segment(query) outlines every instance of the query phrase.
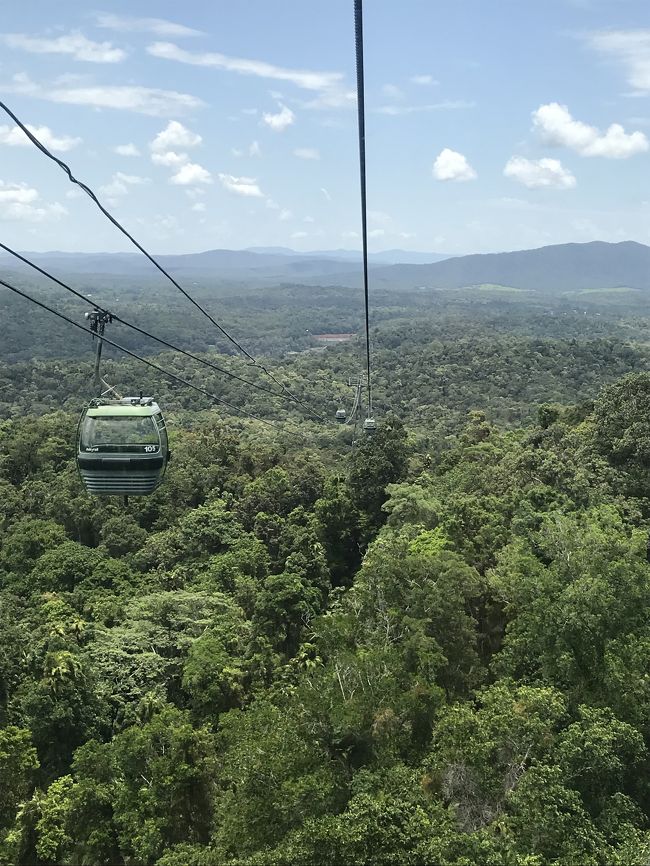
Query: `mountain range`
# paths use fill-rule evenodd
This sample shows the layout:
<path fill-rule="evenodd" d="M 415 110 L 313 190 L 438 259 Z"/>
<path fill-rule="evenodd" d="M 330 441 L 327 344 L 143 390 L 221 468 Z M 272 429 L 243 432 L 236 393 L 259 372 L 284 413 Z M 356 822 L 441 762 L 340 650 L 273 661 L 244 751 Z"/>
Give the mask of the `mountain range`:
<path fill-rule="evenodd" d="M 537 249 L 503 253 L 471 255 L 448 259 L 427 265 L 391 265 L 374 270 L 374 278 L 386 283 L 394 283 L 403 286 L 423 286 L 440 289 L 492 284 L 547 293 L 602 288 L 626 287 L 645 290 L 650 289 L 650 247 L 633 241 L 611 243 L 594 241 L 589 243 L 573 243 L 541 247 Z"/>
<path fill-rule="evenodd" d="M 384 288 L 456 289 L 489 284 L 547 293 L 557 293 L 590 289 L 626 287 L 643 290 L 650 290 L 650 247 L 633 241 L 611 243 L 595 241 L 588 243 L 569 243 L 521 251 L 448 257 L 438 254 L 392 250 L 370 254 L 371 282 Z M 193 278 L 219 279 L 267 285 L 282 282 L 338 285 L 355 287 L 361 284 L 360 252 L 344 250 L 320 251 L 304 253 L 281 247 L 258 247 L 245 250 L 211 250 L 194 254 L 157 256 L 161 265 L 171 272 Z M 66 253 L 53 251 L 44 253 L 27 253 L 23 254 L 54 274 L 132 275 L 136 278 L 154 274 L 152 265 L 139 253 Z M 4 254 L 0 259 L 0 269 L 24 269 L 24 265 Z"/>

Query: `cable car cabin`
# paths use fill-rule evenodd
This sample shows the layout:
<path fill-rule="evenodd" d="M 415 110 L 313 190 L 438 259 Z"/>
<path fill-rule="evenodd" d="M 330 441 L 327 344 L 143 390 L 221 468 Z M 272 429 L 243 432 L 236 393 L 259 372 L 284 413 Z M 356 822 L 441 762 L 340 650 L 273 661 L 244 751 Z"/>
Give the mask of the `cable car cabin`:
<path fill-rule="evenodd" d="M 88 492 L 98 495 L 149 495 L 162 483 L 169 457 L 168 438 L 162 411 L 154 400 L 149 397 L 114 400 L 97 399 L 92 401 L 82 414 L 78 429 L 77 462 L 80 475 Z"/>
<path fill-rule="evenodd" d="M 375 433 L 377 427 L 375 419 L 368 416 L 364 421 L 363 425 L 363 429 L 366 434 L 371 435 Z"/>
<path fill-rule="evenodd" d="M 347 417 L 346 410 L 341 408 L 336 411 L 335 416 L 337 422 L 341 423 L 345 423 Z"/>

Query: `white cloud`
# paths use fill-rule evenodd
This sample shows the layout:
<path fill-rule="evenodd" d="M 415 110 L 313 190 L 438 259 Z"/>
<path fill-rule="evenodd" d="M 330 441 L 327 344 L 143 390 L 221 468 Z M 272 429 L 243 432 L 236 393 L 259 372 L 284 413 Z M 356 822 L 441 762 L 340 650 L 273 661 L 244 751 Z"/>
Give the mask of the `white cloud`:
<path fill-rule="evenodd" d="M 190 148 L 199 145 L 202 141 L 202 137 L 186 128 L 182 123 L 174 120 L 169 122 L 166 128 L 162 130 L 158 133 L 150 144 L 150 148 L 154 152 L 160 153 L 179 148 Z"/>
<path fill-rule="evenodd" d="M 393 99 L 400 99 L 404 98 L 404 92 L 400 88 L 393 84 L 388 83 L 382 86 L 382 93 L 387 97 Z"/>
<path fill-rule="evenodd" d="M 332 198 L 329 192 L 326 188 L 322 187 L 321 186 L 320 190 L 327 201 L 332 201 Z"/>
<path fill-rule="evenodd" d="M 305 216 L 303 220 L 304 223 L 315 223 L 315 219 L 311 216 Z"/>
<path fill-rule="evenodd" d="M 250 157 L 256 157 L 261 155 L 261 149 L 258 141 L 254 140 L 251 144 L 248 149 L 248 153 Z"/>
<path fill-rule="evenodd" d="M 272 199 L 267 197 L 266 202 L 266 207 L 269 209 L 276 210 L 280 210 L 280 205 Z"/>
<path fill-rule="evenodd" d="M 178 236 L 184 234 L 184 229 L 175 216 L 168 214 L 155 214 L 152 218 L 151 214 L 144 218 L 137 218 L 135 222 L 142 226 L 149 235 L 160 240 L 171 238 L 175 241 L 178 241 Z"/>
<path fill-rule="evenodd" d="M 468 181 L 476 178 L 477 174 L 468 162 L 465 156 L 448 148 L 444 148 L 437 157 L 433 166 L 433 174 L 436 179 L 443 181 Z"/>
<path fill-rule="evenodd" d="M 193 65 L 218 68 L 242 74 L 289 82 L 301 88 L 316 91 L 332 91 L 340 87 L 344 77 L 342 73 L 321 72 L 290 69 L 273 65 L 264 61 L 231 57 L 217 52 L 193 53 L 167 42 L 157 42 L 147 47 L 148 53 L 159 58 L 168 59 Z"/>
<path fill-rule="evenodd" d="M 48 220 L 57 220 L 68 214 L 67 209 L 56 201 L 55 203 L 38 206 L 25 205 L 20 203 L 10 203 L 0 214 L 0 219 L 7 220 L 15 220 L 39 223 Z"/>
<path fill-rule="evenodd" d="M 126 143 L 128 144 L 118 145 L 114 148 L 114 152 L 119 155 L 127 157 L 135 157 L 140 156 L 140 152 L 136 145 L 132 143 Z"/>
<path fill-rule="evenodd" d="M 238 148 L 231 148 L 231 154 L 236 157 L 239 158 L 243 156 L 244 155 L 244 151 L 242 149 Z"/>
<path fill-rule="evenodd" d="M 232 192 L 243 196 L 252 197 L 263 197 L 263 194 L 255 179 L 246 177 L 236 177 L 231 175 L 220 173 L 219 178 L 224 188 Z M 267 202 L 267 206 L 272 207 L 275 203 L 271 203 Z"/>
<path fill-rule="evenodd" d="M 123 85 L 109 86 L 89 86 L 47 87 L 32 81 L 24 72 L 13 76 L 12 84 L 0 86 L 1 91 L 29 96 L 57 103 L 85 105 L 95 108 L 107 108 L 130 111 L 147 115 L 165 117 L 202 107 L 203 101 L 191 95 L 178 92 L 138 86 Z"/>
<path fill-rule="evenodd" d="M 615 30 L 596 32 L 589 35 L 588 40 L 591 47 L 603 54 L 608 55 L 623 65 L 626 70 L 629 84 L 637 90 L 644 92 L 650 90 L 650 29 L 635 29 L 633 30 Z"/>
<path fill-rule="evenodd" d="M 186 163 L 171 177 L 170 182 L 173 184 L 187 186 L 199 184 L 207 184 L 212 183 L 212 177 L 209 171 L 200 165 L 193 163 Z"/>
<path fill-rule="evenodd" d="M 195 212 L 205 212 L 206 210 L 206 204 L 203 202 L 196 202 L 196 203 L 192 205 L 191 210 Z"/>
<path fill-rule="evenodd" d="M 124 60 L 127 56 L 125 51 L 115 47 L 109 42 L 98 43 L 90 40 L 77 30 L 68 34 L 54 38 L 40 38 L 18 33 L 12 34 L 4 34 L 1 38 L 4 43 L 10 47 L 24 50 L 31 53 L 44 54 L 48 53 L 70 55 L 74 60 L 87 62 L 102 63 L 115 63 Z"/>
<path fill-rule="evenodd" d="M 296 231 L 291 234 L 291 238 L 294 239 L 302 239 L 308 237 L 308 233 L 304 231 Z"/>
<path fill-rule="evenodd" d="M 347 239 L 358 239 L 360 236 L 358 232 L 354 231 L 346 231 L 341 233 L 341 237 Z"/>
<path fill-rule="evenodd" d="M 500 197 L 488 200 L 488 204 L 501 208 L 512 209 L 539 210 L 540 205 L 521 198 L 509 196 L 500 196 Z"/>
<path fill-rule="evenodd" d="M 616 123 L 609 126 L 605 133 L 601 133 L 599 129 L 574 119 L 566 106 L 554 102 L 540 106 L 533 114 L 533 124 L 543 140 L 549 144 L 568 147 L 583 156 L 598 156 L 623 159 L 648 150 L 648 140 L 643 132 L 637 131 L 627 134 L 622 126 Z"/>
<path fill-rule="evenodd" d="M 460 100 L 445 100 L 438 103 L 422 105 L 398 106 L 393 105 L 381 106 L 372 110 L 376 113 L 392 116 L 397 116 L 434 111 L 445 110 L 469 109 L 475 107 L 476 103 L 472 101 Z"/>
<path fill-rule="evenodd" d="M 277 114 L 265 113 L 263 115 L 263 122 L 268 126 L 275 131 L 283 131 L 295 122 L 295 115 L 291 109 L 284 105 L 280 104 L 280 110 Z"/>
<path fill-rule="evenodd" d="M 388 225 L 392 221 L 390 215 L 382 211 L 368 210 L 368 217 L 370 221 L 378 225 Z"/>
<path fill-rule="evenodd" d="M 518 181 L 530 189 L 543 188 L 570 189 L 576 187 L 576 180 L 569 170 L 565 169 L 559 160 L 547 158 L 543 158 L 539 160 L 531 160 L 518 156 L 513 156 L 508 161 L 503 171 L 504 175 Z"/>
<path fill-rule="evenodd" d="M 374 229 L 368 232 L 368 238 L 377 238 L 382 237 L 386 234 L 384 229 L 377 228 L 379 229 Z"/>
<path fill-rule="evenodd" d="M 124 32 L 146 32 L 163 37 L 181 37 L 202 35 L 201 31 L 163 19 L 155 18 L 141 18 L 103 13 L 97 13 L 96 18 L 96 25 L 101 28 Z"/>
<path fill-rule="evenodd" d="M 148 53 L 156 57 L 198 66 L 216 68 L 240 74 L 288 82 L 302 89 L 316 92 L 318 95 L 313 99 L 302 103 L 302 107 L 316 109 L 348 108 L 356 105 L 356 94 L 351 90 L 346 90 L 344 84 L 344 75 L 339 72 L 324 72 L 285 68 L 263 61 L 232 57 L 216 52 L 190 52 L 170 42 L 157 42 L 147 47 Z M 245 109 L 244 113 L 254 113 L 255 109 Z"/>
<path fill-rule="evenodd" d="M 44 96 L 52 101 L 73 104 L 82 104 L 98 107 L 121 109 L 154 116 L 162 116 L 201 106 L 202 101 L 188 94 L 135 86 L 73 88 L 54 90 Z"/>
<path fill-rule="evenodd" d="M 81 143 L 82 139 L 78 137 L 66 136 L 55 136 L 47 126 L 36 127 L 26 123 L 27 129 L 46 147 L 52 151 L 65 152 L 72 149 Z M 0 144 L 12 146 L 22 146 L 31 147 L 32 143 L 20 128 L 16 126 L 0 125 Z"/>
<path fill-rule="evenodd" d="M 415 75 L 410 78 L 410 81 L 415 84 L 422 86 L 434 86 L 439 84 L 439 82 L 433 78 L 433 76 L 429 74 L 421 74 L 419 75 Z"/>
<path fill-rule="evenodd" d="M 100 192 L 105 195 L 111 198 L 117 198 L 128 194 L 130 186 L 142 185 L 148 183 L 149 179 L 134 175 L 128 175 L 121 172 L 116 172 L 109 183 L 100 187 Z"/>
<path fill-rule="evenodd" d="M 189 161 L 189 155 L 183 152 L 179 153 L 172 151 L 168 151 L 163 153 L 152 153 L 151 158 L 152 162 L 155 164 L 167 167 L 177 167 L 182 165 Z"/>
<path fill-rule="evenodd" d="M 32 81 L 26 72 L 20 72 L 12 75 L 11 80 L 11 84 L 4 84 L 1 89 L 6 92 L 24 95 L 37 95 L 39 89 L 39 85 Z"/>
<path fill-rule="evenodd" d="M 293 213 L 289 210 L 288 209 L 284 209 L 280 211 L 278 218 L 281 221 L 286 221 L 292 218 L 293 217 Z"/>
<path fill-rule="evenodd" d="M 25 184 L 6 184 L 0 180 L 0 202 L 4 204 L 13 202 L 23 204 L 28 204 L 34 202 L 39 196 L 37 190 L 29 187 Z"/>
<path fill-rule="evenodd" d="M 293 154 L 298 157 L 305 160 L 320 160 L 320 152 L 315 148 L 297 148 L 293 150 Z"/>
<path fill-rule="evenodd" d="M 24 184 L 6 183 L 0 180 L 0 220 L 7 221 L 18 221 L 38 223 L 50 219 L 57 219 L 67 214 L 67 209 L 58 203 L 44 204 L 38 203 L 40 197 L 37 190 Z"/>
<path fill-rule="evenodd" d="M 347 109 L 356 107 L 357 96 L 355 91 L 342 88 L 337 88 L 324 91 L 314 99 L 306 101 L 300 103 L 301 107 L 318 110 L 323 109 Z M 329 118 L 329 125 L 334 126 L 338 125 L 337 121 Z M 323 125 L 327 125 L 324 121 Z"/>
<path fill-rule="evenodd" d="M 154 164 L 170 168 L 175 172 L 170 179 L 171 184 L 186 186 L 212 183 L 212 177 L 209 171 L 198 164 L 190 163 L 188 154 L 183 150 L 176 150 L 176 148 L 190 148 L 198 146 L 202 141 L 202 137 L 198 134 L 193 132 L 178 121 L 174 120 L 169 122 L 167 126 L 156 135 L 149 145 L 151 152 L 151 159 Z"/>

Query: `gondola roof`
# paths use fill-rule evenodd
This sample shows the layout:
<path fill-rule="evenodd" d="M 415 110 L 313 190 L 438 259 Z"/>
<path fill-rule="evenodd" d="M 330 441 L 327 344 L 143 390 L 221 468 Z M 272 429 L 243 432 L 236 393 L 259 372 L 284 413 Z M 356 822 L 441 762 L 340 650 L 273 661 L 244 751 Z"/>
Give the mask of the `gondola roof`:
<path fill-rule="evenodd" d="M 86 414 L 90 417 L 121 416 L 126 416 L 130 417 L 137 416 L 149 416 L 155 414 L 160 411 L 157 403 L 151 403 L 147 405 L 136 405 L 113 404 L 90 407 L 86 410 Z"/>

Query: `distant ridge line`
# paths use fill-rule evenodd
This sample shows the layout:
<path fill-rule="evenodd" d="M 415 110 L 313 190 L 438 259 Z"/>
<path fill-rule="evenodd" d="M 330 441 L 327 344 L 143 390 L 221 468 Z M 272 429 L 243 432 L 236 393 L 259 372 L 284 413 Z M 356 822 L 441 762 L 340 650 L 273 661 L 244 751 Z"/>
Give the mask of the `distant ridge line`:
<path fill-rule="evenodd" d="M 488 284 L 508 286 L 545 293 L 558 293 L 575 290 L 622 287 L 650 290 L 650 247 L 635 241 L 606 242 L 592 241 L 550 245 L 526 250 L 447 257 L 428 263 L 372 261 L 373 279 L 378 287 L 390 289 L 457 289 Z M 352 251 L 323 251 L 316 253 L 278 252 L 277 248 L 256 248 L 247 250 L 210 250 L 198 253 L 159 256 L 166 267 L 200 277 L 267 285 L 287 282 L 308 285 L 335 285 L 355 287 L 359 285 L 358 268 L 354 267 L 360 255 Z M 126 275 L 136 279 L 151 275 L 135 253 L 70 253 L 54 251 L 47 253 L 28 253 L 29 257 L 42 263 L 50 259 L 68 273 Z M 3 267 L 11 267 L 10 260 L 2 257 Z M 335 258 L 344 253 L 351 258 Z M 391 254 L 387 251 L 375 255 Z"/>

